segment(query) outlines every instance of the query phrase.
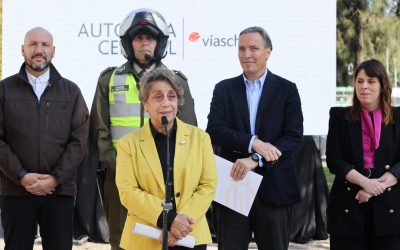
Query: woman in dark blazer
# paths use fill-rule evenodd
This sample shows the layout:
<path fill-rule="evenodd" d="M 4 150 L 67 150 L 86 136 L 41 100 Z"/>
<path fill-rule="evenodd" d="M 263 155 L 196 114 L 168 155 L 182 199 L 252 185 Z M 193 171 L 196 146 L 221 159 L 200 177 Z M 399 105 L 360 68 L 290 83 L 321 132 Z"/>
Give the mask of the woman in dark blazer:
<path fill-rule="evenodd" d="M 384 66 L 378 61 L 373 59 L 362 62 L 356 69 L 354 75 L 354 93 L 352 106 L 343 108 L 331 108 L 326 152 L 328 169 L 336 176 L 331 190 L 327 212 L 331 250 L 373 250 L 383 250 L 400 249 L 400 188 L 397 182 L 400 172 L 400 110 L 391 106 L 391 85 Z"/>

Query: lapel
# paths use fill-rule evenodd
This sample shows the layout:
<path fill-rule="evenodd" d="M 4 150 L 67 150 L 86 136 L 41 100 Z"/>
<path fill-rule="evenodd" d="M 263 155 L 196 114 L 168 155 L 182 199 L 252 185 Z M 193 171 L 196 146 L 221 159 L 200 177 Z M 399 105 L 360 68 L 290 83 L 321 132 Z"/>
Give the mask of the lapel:
<path fill-rule="evenodd" d="M 246 88 L 244 80 L 243 75 L 239 75 L 234 82 L 234 86 L 235 90 L 233 92 L 234 97 L 233 102 L 233 103 L 237 103 L 238 110 L 242 117 L 242 119 L 240 120 L 244 122 L 245 130 L 250 133 L 250 117 L 248 107 L 247 97 Z"/>
<path fill-rule="evenodd" d="M 182 171 L 185 166 L 184 164 L 189 151 L 190 144 L 193 143 L 190 139 L 190 132 L 188 129 L 187 125 L 185 124 L 177 118 L 176 117 L 177 124 L 176 141 L 175 146 L 174 167 L 173 165 L 174 171 L 174 185 L 177 185 L 178 181 L 181 179 L 181 175 Z"/>
<path fill-rule="evenodd" d="M 257 111 L 256 120 L 255 130 L 256 134 L 259 134 L 259 130 L 261 125 L 262 116 L 264 115 L 267 108 L 272 98 L 274 98 L 274 94 L 278 91 L 277 88 L 279 84 L 278 83 L 274 74 L 270 71 L 268 71 L 263 87 Z"/>
<path fill-rule="evenodd" d="M 162 172 L 161 165 L 158 155 L 157 149 L 151 131 L 149 121 L 140 129 L 139 138 L 141 151 L 146 161 L 148 166 L 151 170 L 159 186 L 164 193 L 165 191 L 165 185 Z M 180 180 L 180 175 L 181 175 L 185 160 L 187 156 L 190 143 L 190 135 L 189 131 L 184 123 L 177 118 L 176 119 L 177 123 L 176 142 L 175 146 L 174 167 L 174 183 L 176 183 L 176 180 Z"/>
<path fill-rule="evenodd" d="M 349 127 L 351 146 L 353 148 L 355 165 L 354 167 L 363 168 L 363 158 L 362 137 L 362 133 L 361 122 L 359 119 L 358 121 L 352 122 L 348 122 L 349 126 Z"/>
<path fill-rule="evenodd" d="M 389 148 L 387 146 L 385 143 L 386 143 L 386 138 L 390 138 L 390 130 L 391 126 L 385 126 L 384 123 L 382 123 L 381 128 L 381 133 L 380 137 L 379 146 L 375 153 L 374 164 L 374 168 L 377 169 L 378 169 L 379 166 L 386 165 L 385 158 L 387 152 L 386 153 L 383 149 L 384 147 L 387 151 Z M 394 150 L 392 149 L 390 149 L 390 150 Z"/>
<path fill-rule="evenodd" d="M 150 168 L 159 186 L 164 193 L 165 191 L 165 185 L 162 172 L 161 165 L 158 154 L 150 127 L 149 121 L 140 129 L 139 136 L 139 143 L 142 155 L 145 159 L 147 163 L 149 169 Z M 144 166 L 138 166 L 141 167 L 146 167 Z"/>

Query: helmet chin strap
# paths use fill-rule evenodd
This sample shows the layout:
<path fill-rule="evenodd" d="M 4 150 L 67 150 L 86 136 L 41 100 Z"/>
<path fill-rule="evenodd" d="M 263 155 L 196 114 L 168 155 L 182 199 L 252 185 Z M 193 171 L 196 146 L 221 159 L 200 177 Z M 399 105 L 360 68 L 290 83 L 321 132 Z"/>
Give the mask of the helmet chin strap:
<path fill-rule="evenodd" d="M 145 56 L 145 60 L 147 61 L 149 65 L 153 65 L 152 64 L 157 62 L 157 57 L 149 55 L 150 54 L 146 54 Z"/>
<path fill-rule="evenodd" d="M 154 63 L 157 63 L 157 57 L 151 56 L 146 54 L 145 59 L 146 59 L 146 63 L 143 63 L 139 62 L 135 57 L 134 59 L 134 63 L 135 63 L 140 67 L 143 69 L 147 69 L 151 67 Z"/>

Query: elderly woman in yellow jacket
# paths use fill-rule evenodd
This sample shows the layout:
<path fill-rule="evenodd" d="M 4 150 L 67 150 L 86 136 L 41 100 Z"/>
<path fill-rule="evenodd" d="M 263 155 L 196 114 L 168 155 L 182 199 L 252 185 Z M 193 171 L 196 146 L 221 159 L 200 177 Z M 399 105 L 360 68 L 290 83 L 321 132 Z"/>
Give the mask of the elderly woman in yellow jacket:
<path fill-rule="evenodd" d="M 143 250 L 161 249 L 161 241 L 132 233 L 132 229 L 136 223 L 162 228 L 162 204 L 165 193 L 165 182 L 167 174 L 166 140 L 167 136 L 161 119 L 164 115 L 168 121 L 167 129 L 169 137 L 170 164 L 172 168 L 172 178 L 173 182 L 171 195 L 173 208 L 168 214 L 168 239 L 169 249 L 187 249 L 183 247 L 174 246 L 178 240 L 188 235 L 195 236 L 195 250 L 206 250 L 206 244 L 211 242 L 211 236 L 205 214 L 210 205 L 215 193 L 217 178 L 215 163 L 211 143 L 208 134 L 198 128 L 184 123 L 177 118 L 178 106 L 183 104 L 183 91 L 173 73 L 167 69 L 156 69 L 141 79 L 140 86 L 140 101 L 144 104 L 144 109 L 150 116 L 149 121 L 141 128 L 127 135 L 119 140 L 117 162 L 116 181 L 122 203 L 128 211 L 120 246 L 125 249 L 132 250 L 136 249 Z"/>

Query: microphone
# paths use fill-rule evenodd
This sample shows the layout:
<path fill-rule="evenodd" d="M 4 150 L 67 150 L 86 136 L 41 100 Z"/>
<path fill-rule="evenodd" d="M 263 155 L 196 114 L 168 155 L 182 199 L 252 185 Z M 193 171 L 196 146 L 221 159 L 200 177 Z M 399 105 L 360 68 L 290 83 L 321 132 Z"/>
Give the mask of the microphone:
<path fill-rule="evenodd" d="M 149 64 L 153 64 L 153 63 L 157 62 L 157 57 L 149 55 L 150 54 L 145 54 L 145 60 L 149 62 Z"/>
<path fill-rule="evenodd" d="M 165 129 L 165 133 L 167 137 L 166 140 L 166 161 L 167 173 L 165 187 L 165 195 L 163 203 L 162 201 L 163 213 L 163 228 L 162 233 L 163 231 L 162 242 L 162 250 L 168 250 L 168 235 L 167 222 L 168 224 L 167 216 L 169 212 L 169 211 L 173 209 L 173 205 L 171 201 L 172 181 L 173 170 L 170 164 L 169 140 L 168 129 L 168 120 L 166 116 L 162 116 L 161 118 L 162 124 L 163 125 Z"/>
<path fill-rule="evenodd" d="M 166 116 L 163 116 L 161 117 L 162 125 L 166 126 L 164 125 L 168 125 L 168 120 Z"/>

